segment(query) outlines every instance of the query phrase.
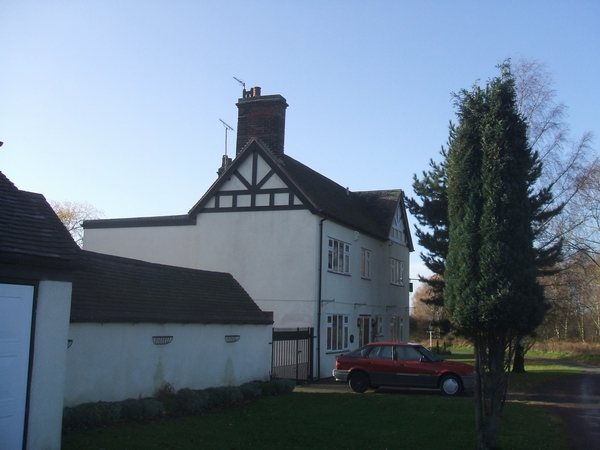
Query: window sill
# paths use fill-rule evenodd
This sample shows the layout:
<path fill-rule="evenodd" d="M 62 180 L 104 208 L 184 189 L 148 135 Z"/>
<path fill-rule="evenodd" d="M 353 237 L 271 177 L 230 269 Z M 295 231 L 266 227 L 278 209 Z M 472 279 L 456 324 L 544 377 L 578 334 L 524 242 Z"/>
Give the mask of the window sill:
<path fill-rule="evenodd" d="M 371 278 L 369 277 L 361 277 L 362 280 L 371 281 Z"/>
<path fill-rule="evenodd" d="M 351 277 L 351 274 L 347 273 L 338 272 L 331 270 L 328 269 L 327 272 L 330 273 L 343 276 L 350 277 Z"/>
<path fill-rule="evenodd" d="M 327 355 L 334 354 L 339 354 L 350 351 L 348 350 L 350 349 L 345 349 L 341 350 L 327 350 L 326 353 Z"/>

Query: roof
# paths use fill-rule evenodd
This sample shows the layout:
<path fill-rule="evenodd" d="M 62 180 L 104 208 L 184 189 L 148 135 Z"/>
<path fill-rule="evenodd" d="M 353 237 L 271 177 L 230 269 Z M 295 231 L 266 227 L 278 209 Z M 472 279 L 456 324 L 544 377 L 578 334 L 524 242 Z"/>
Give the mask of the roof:
<path fill-rule="evenodd" d="M 0 259 L 5 262 L 20 263 L 43 263 L 58 268 L 67 268 L 77 257 L 79 248 L 43 195 L 19 190 L 4 174 L 0 172 Z"/>
<path fill-rule="evenodd" d="M 404 195 L 402 189 L 352 192 L 287 155 L 283 155 L 280 165 L 282 169 L 307 197 L 313 205 L 314 213 L 330 218 L 384 240 L 388 240 L 393 218 L 397 207 L 400 203 L 405 217 L 404 204 Z M 405 227 L 408 231 L 408 223 Z"/>
<path fill-rule="evenodd" d="M 357 192 L 353 192 L 287 155 L 275 156 L 263 143 L 256 139 L 252 139 L 227 169 L 213 184 L 204 195 L 189 212 L 190 218 L 199 213 L 211 197 L 251 153 L 256 151 L 269 163 L 271 167 L 283 180 L 294 188 L 295 193 L 309 209 L 313 213 L 339 222 L 356 230 L 361 231 L 382 240 L 388 239 L 395 212 L 398 206 L 402 209 L 404 224 L 408 239 L 407 243 L 411 252 L 414 248 L 410 236 L 404 201 L 404 192 L 400 189 Z"/>
<path fill-rule="evenodd" d="M 82 250 L 81 255 L 84 268 L 74 274 L 71 310 L 71 322 L 124 322 L 234 324 L 273 324 L 272 316 L 262 311 L 231 274 L 175 267 L 91 252 Z"/>
<path fill-rule="evenodd" d="M 185 216 L 90 220 L 84 222 L 84 228 L 111 228 L 161 226 L 194 225 L 196 216 L 201 212 L 205 205 L 238 168 L 246 158 L 254 152 L 258 152 L 284 182 L 289 185 L 307 208 L 313 213 L 338 222 L 379 239 L 384 240 L 389 238 L 393 218 L 398 205 L 402 210 L 405 230 L 408 237 L 407 245 L 411 251 L 414 249 L 410 235 L 404 202 L 404 192 L 400 189 L 357 192 L 353 192 L 287 155 L 275 156 L 260 140 L 252 139 L 235 159 Z"/>

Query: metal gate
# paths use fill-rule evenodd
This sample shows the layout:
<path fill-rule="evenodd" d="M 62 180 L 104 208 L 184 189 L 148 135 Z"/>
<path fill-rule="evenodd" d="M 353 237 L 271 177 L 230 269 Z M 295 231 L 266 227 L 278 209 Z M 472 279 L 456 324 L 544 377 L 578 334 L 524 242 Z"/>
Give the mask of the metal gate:
<path fill-rule="evenodd" d="M 276 329 L 274 327 L 272 342 L 272 359 L 271 378 L 278 378 L 293 379 L 297 381 L 312 381 L 313 365 L 314 328 Z"/>

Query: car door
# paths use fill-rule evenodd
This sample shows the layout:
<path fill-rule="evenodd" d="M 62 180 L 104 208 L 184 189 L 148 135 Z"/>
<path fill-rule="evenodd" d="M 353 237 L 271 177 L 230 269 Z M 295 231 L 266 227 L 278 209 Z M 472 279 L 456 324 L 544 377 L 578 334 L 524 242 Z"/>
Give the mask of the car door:
<path fill-rule="evenodd" d="M 369 372 L 370 380 L 372 385 L 394 385 L 396 376 L 396 361 L 394 360 L 393 349 L 393 345 L 375 345 L 365 360 L 365 366 Z"/>
<path fill-rule="evenodd" d="M 409 387 L 435 387 L 437 384 L 438 373 L 439 371 L 437 365 L 429 361 L 415 348 L 411 346 L 397 346 L 396 353 L 399 365 L 397 377 L 399 385 Z"/>

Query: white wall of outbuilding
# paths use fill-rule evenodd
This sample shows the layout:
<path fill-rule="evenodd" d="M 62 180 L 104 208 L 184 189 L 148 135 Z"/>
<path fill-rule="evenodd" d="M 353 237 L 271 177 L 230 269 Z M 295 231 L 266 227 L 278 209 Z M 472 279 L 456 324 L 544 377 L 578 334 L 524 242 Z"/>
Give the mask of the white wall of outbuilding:
<path fill-rule="evenodd" d="M 177 390 L 183 388 L 202 389 L 219 386 L 238 385 L 255 380 L 268 380 L 270 370 L 272 326 L 261 325 L 177 324 L 71 323 L 69 330 L 69 338 L 73 343 L 68 350 L 65 397 L 65 406 L 72 406 L 83 403 L 101 401 L 118 401 L 126 399 L 152 396 L 163 383 L 169 383 Z M 172 336 L 172 341 L 164 345 L 157 345 L 152 341 L 155 336 Z M 226 336 L 239 336 L 239 341 L 226 343 Z"/>

